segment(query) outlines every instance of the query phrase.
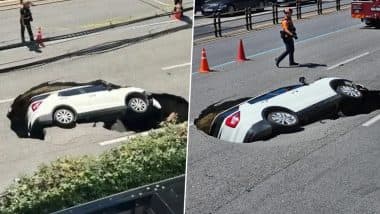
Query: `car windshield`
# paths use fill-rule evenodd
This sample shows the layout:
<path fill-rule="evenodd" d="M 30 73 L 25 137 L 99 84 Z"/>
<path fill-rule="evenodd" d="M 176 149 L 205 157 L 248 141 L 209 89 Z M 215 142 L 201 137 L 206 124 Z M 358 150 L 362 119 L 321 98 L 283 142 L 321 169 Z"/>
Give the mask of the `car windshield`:
<path fill-rule="evenodd" d="M 272 91 L 266 94 L 259 96 L 248 101 L 249 104 L 253 104 L 264 100 L 267 100 L 279 95 L 291 90 L 304 86 L 302 85 L 293 85 L 291 86 L 283 87 Z"/>

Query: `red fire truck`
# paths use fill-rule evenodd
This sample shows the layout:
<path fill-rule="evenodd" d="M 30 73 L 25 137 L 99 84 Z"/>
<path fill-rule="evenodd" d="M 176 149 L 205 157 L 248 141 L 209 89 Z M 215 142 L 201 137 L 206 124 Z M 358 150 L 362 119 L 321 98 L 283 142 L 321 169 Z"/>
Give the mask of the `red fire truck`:
<path fill-rule="evenodd" d="M 373 26 L 380 26 L 380 0 L 370 0 L 366 1 L 360 0 L 361 1 L 353 0 L 351 4 L 351 16 L 354 18 L 359 18 L 363 21 L 364 21 L 366 25 Z"/>

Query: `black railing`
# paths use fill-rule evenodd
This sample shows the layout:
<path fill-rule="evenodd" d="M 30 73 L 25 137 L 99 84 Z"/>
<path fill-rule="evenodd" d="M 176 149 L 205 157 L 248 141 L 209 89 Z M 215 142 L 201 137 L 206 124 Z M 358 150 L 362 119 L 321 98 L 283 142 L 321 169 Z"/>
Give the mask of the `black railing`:
<path fill-rule="evenodd" d="M 168 214 L 182 214 L 184 209 L 184 200 L 185 174 L 177 177 L 148 185 L 110 196 L 94 201 L 56 212 L 53 214 L 69 214 L 73 213 L 90 214 L 100 213 L 119 214 L 125 213 L 142 214 L 150 213 L 153 214 L 159 214 L 163 213 Z"/>
<path fill-rule="evenodd" d="M 303 0 L 294 0 L 296 1 L 286 2 L 286 4 L 272 3 L 268 10 L 261 13 L 256 13 L 256 8 L 247 8 L 242 10 L 226 13 L 217 12 L 209 16 L 205 16 L 204 19 L 213 18 L 213 23 L 195 26 L 194 31 L 194 37 L 195 39 L 204 37 L 212 34 L 216 37 L 220 37 L 231 31 L 238 29 L 250 31 L 257 25 L 261 23 L 268 23 L 279 24 L 280 21 L 284 16 L 281 9 L 285 6 L 291 6 L 294 10 L 293 14 L 296 19 L 302 19 L 304 14 L 311 14 L 315 13 L 319 15 L 323 14 L 323 10 L 336 8 L 334 9 L 337 11 L 341 10 L 341 5 L 350 5 L 351 1 L 349 0 L 345 0 L 344 4 L 341 4 L 341 0 L 315 0 L 315 2 L 306 2 Z M 245 15 L 234 17 L 237 14 Z"/>

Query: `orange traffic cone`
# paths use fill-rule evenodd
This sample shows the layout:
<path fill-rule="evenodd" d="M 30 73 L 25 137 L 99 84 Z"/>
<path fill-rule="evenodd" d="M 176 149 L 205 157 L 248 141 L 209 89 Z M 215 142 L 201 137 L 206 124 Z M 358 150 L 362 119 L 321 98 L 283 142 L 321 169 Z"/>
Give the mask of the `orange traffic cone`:
<path fill-rule="evenodd" d="M 42 47 L 46 47 L 45 46 L 43 42 L 43 38 L 42 31 L 41 27 L 39 27 L 37 32 L 36 39 L 37 44 Z"/>
<path fill-rule="evenodd" d="M 243 44 L 243 40 L 242 42 L 241 38 L 238 46 L 237 58 L 235 59 L 239 62 L 243 62 L 248 60 L 247 59 L 245 55 Z"/>
<path fill-rule="evenodd" d="M 174 8 L 173 12 L 172 13 L 172 19 L 179 20 L 181 20 L 183 15 L 182 5 L 179 3 L 177 3 Z"/>
<path fill-rule="evenodd" d="M 201 53 L 202 57 L 201 55 L 201 61 L 199 71 L 201 73 L 206 73 L 210 72 L 210 71 L 208 63 L 205 49 L 203 48 Z"/>
<path fill-rule="evenodd" d="M 181 20 L 182 16 L 182 13 L 180 12 L 173 12 L 172 16 L 170 17 L 174 20 Z"/>

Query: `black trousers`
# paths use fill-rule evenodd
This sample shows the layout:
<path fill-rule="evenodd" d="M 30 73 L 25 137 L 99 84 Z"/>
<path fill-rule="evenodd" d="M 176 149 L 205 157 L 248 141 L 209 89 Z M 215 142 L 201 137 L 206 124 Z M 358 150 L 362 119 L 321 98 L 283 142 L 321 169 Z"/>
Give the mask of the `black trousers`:
<path fill-rule="evenodd" d="M 295 63 L 294 60 L 294 50 L 295 52 L 294 46 L 294 42 L 293 38 L 285 38 L 287 39 L 283 39 L 283 41 L 285 45 L 286 49 L 278 58 L 278 63 L 280 63 L 288 54 L 289 56 L 289 64 L 291 64 Z"/>
<path fill-rule="evenodd" d="M 27 30 L 29 35 L 30 41 L 34 41 L 34 36 L 32 31 L 31 24 L 29 21 L 24 21 L 24 22 L 23 24 L 21 20 L 20 22 L 21 28 L 21 36 L 22 42 L 25 42 L 25 27 Z"/>

